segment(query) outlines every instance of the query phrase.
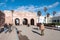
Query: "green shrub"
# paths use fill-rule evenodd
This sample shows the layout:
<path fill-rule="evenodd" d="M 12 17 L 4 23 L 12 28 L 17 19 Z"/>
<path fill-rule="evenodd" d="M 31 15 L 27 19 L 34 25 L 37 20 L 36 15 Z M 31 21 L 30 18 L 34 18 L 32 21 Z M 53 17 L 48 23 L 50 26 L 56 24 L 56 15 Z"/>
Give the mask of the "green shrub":
<path fill-rule="evenodd" d="M 60 23 L 46 23 L 48 24 L 44 23 L 45 26 L 51 26 L 60 25 Z"/>
<path fill-rule="evenodd" d="M 55 25 L 60 25 L 60 23 L 55 23 Z"/>

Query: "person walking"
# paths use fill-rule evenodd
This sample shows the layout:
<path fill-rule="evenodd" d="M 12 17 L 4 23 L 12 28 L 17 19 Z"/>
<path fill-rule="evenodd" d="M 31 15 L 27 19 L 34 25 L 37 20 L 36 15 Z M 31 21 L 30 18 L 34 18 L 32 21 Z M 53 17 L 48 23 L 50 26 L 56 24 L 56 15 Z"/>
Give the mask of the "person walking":
<path fill-rule="evenodd" d="M 40 27 L 39 27 L 41 31 L 41 36 L 45 35 L 44 34 L 44 28 L 45 30 L 44 24 L 40 23 Z"/>
<path fill-rule="evenodd" d="M 7 33 L 8 31 L 8 24 L 6 22 L 4 25 L 4 32 Z"/>
<path fill-rule="evenodd" d="M 28 27 L 31 25 L 27 24 Z"/>
<path fill-rule="evenodd" d="M 11 26 L 12 26 L 9 22 L 9 32 L 11 32 L 12 31 Z"/>

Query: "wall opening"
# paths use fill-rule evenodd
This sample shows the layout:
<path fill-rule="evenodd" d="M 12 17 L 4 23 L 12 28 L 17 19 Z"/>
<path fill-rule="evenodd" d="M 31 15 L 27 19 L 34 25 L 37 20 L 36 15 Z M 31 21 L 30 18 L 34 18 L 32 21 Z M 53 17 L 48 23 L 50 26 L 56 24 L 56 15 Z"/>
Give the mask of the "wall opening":
<path fill-rule="evenodd" d="M 34 25 L 34 19 L 31 19 L 30 22 L 31 25 Z"/>
<path fill-rule="evenodd" d="M 25 17 L 23 20 L 23 25 L 27 25 L 28 23 L 28 21 Z"/>
<path fill-rule="evenodd" d="M 19 18 L 16 18 L 15 21 L 15 25 L 19 25 L 20 23 L 20 22 Z"/>

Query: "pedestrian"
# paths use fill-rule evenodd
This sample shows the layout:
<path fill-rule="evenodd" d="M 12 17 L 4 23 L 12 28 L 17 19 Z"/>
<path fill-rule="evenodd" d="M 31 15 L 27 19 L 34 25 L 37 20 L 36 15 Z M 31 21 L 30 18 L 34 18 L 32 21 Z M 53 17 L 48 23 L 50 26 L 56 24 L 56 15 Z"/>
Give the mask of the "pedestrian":
<path fill-rule="evenodd" d="M 9 24 L 9 32 L 11 32 L 12 31 L 10 22 Z"/>
<path fill-rule="evenodd" d="M 44 30 L 45 28 L 43 24 L 41 22 L 40 24 L 41 36 L 45 35 L 44 34 Z"/>
<path fill-rule="evenodd" d="M 28 27 L 31 25 L 27 24 Z"/>
<path fill-rule="evenodd" d="M 8 24 L 6 22 L 4 25 L 4 32 L 7 33 L 8 31 Z"/>
<path fill-rule="evenodd" d="M 4 30 L 6 30 L 8 25 L 7 24 L 6 22 L 4 25 Z"/>

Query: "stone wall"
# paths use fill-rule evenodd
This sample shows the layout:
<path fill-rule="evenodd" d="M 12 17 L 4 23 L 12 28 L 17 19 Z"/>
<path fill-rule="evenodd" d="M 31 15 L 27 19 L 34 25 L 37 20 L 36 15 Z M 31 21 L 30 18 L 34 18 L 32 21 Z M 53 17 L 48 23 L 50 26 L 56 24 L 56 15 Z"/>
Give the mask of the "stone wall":
<path fill-rule="evenodd" d="M 12 12 L 10 11 L 4 11 L 5 15 L 5 23 L 9 23 L 8 24 L 10 23 L 15 25 L 15 19 L 17 18 L 20 20 L 20 24 L 23 24 L 23 20 L 25 17 L 28 21 L 28 24 L 32 23 L 30 22 L 32 18 L 33 20 L 34 18 L 34 25 L 36 25 L 37 21 L 37 17 L 36 13 L 30 12 L 24 12 L 18 11 L 14 11 L 12 15 Z M 13 17 L 11 16 L 13 15 Z M 13 19 L 13 20 L 12 21 L 12 19 Z"/>

